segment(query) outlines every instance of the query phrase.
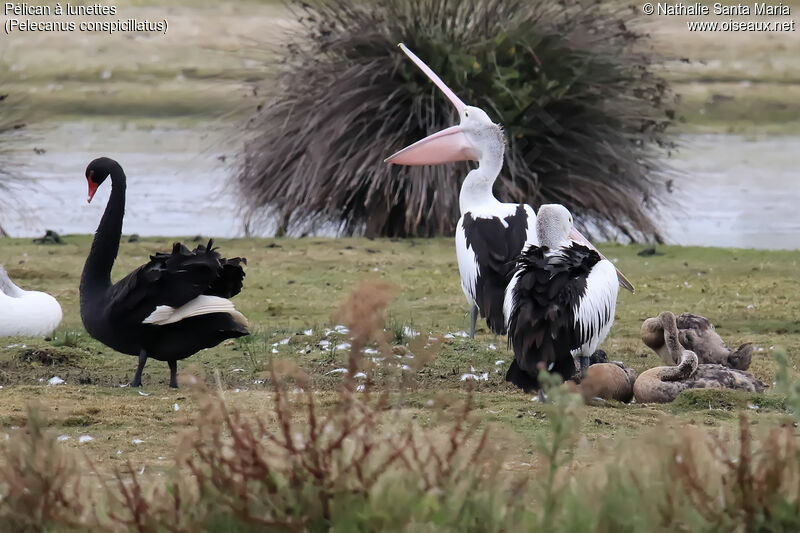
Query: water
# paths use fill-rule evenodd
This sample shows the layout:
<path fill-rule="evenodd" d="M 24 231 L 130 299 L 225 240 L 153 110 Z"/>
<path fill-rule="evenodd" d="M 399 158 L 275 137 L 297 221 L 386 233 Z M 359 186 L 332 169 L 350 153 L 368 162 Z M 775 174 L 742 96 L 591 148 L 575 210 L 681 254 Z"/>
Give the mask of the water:
<path fill-rule="evenodd" d="M 663 213 L 664 226 L 670 241 L 678 244 L 769 249 L 800 249 L 800 139 L 792 136 L 751 139 L 735 135 L 693 135 L 682 138 L 683 147 L 673 164 L 684 175 L 675 181 L 672 198 L 676 210 Z"/>
<path fill-rule="evenodd" d="M 92 158 L 105 154 L 120 161 L 128 175 L 128 199 L 123 232 L 144 235 L 234 237 L 245 233 L 234 197 L 224 192 L 236 146 L 226 142 L 230 132 L 224 128 L 181 129 L 129 127 L 96 123 L 66 123 L 46 131 L 34 145 L 48 150 L 42 155 L 31 154 L 25 161 L 30 179 L 23 191 L 24 209 L 22 216 L 1 216 L 0 222 L 13 237 L 41 236 L 47 228 L 63 233 L 93 233 L 107 201 L 110 187 L 104 183 L 91 205 L 86 205 L 85 167 Z M 794 137 L 769 137 L 754 139 L 733 135 L 688 135 L 681 138 L 682 149 L 671 163 L 684 174 L 674 182 L 674 192 L 669 196 L 674 208 L 662 213 L 663 227 L 670 242 L 678 244 L 773 249 L 800 249 L 800 171 L 797 164 L 800 141 Z M 227 164 L 217 158 L 222 155 L 229 156 Z"/>
<path fill-rule="evenodd" d="M 22 213 L 0 215 L 0 223 L 10 235 L 17 237 L 41 236 L 47 228 L 62 234 L 95 232 L 111 190 L 110 182 L 104 183 L 98 190 L 91 204 L 87 204 L 87 184 L 84 172 L 89 162 L 100 155 L 117 159 L 125 170 L 128 180 L 126 210 L 123 230 L 125 234 L 137 233 L 143 235 L 233 237 L 242 234 L 242 226 L 234 198 L 226 192 L 225 183 L 231 167 L 217 158 L 234 153 L 224 142 L 226 132 L 213 129 L 173 129 L 136 126 L 115 126 L 93 123 L 65 123 L 46 132 L 32 145 L 47 150 L 42 156 L 32 153 L 25 161 L 26 182 L 18 196 L 22 202 Z"/>

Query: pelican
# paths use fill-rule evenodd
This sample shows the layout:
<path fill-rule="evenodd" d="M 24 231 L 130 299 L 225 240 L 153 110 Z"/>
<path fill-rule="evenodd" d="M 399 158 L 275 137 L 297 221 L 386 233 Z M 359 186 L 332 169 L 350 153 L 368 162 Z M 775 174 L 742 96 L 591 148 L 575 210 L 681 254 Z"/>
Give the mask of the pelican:
<path fill-rule="evenodd" d="M 505 139 L 501 126 L 493 122 L 483 109 L 467 105 L 420 59 L 401 42 L 400 47 L 405 53 L 449 99 L 459 113 L 461 123 L 433 134 L 399 151 L 386 159 L 386 163 L 405 165 L 428 165 L 467 160 L 477 161 L 479 166 L 468 173 L 460 189 L 459 204 L 461 216 L 456 227 L 455 240 L 462 289 L 471 308 L 470 337 L 474 338 L 475 328 L 478 314 L 485 318 L 489 329 L 497 334 L 506 334 L 503 312 L 504 293 L 517 257 L 525 247 L 538 244 L 535 229 L 536 213 L 532 207 L 523 203 L 503 203 L 496 199 L 491 189 L 503 166 L 505 145 Z M 569 236 L 574 241 L 597 251 L 582 234 L 573 228 Z M 633 286 L 621 273 L 617 272 L 620 285 L 633 292 Z"/>
<path fill-rule="evenodd" d="M 505 292 L 504 311 L 507 321 L 509 343 L 513 348 L 515 356 L 505 378 L 527 392 L 538 388 L 537 373 L 543 367 L 567 380 L 577 373 L 574 356 L 579 356 L 581 375 L 588 368 L 590 357 L 607 336 L 613 322 L 619 286 L 616 269 L 613 264 L 593 249 L 570 239 L 574 219 L 564 206 L 557 204 L 541 205 L 536 221 L 536 229 L 539 245 L 527 247 L 520 257 Z"/>

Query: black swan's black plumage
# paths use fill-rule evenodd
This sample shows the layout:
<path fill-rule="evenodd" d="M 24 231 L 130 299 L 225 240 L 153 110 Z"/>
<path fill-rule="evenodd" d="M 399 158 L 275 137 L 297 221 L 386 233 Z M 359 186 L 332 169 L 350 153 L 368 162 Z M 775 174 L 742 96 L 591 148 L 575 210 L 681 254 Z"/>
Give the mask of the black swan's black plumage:
<path fill-rule="evenodd" d="M 547 247 L 531 246 L 519 257 L 515 271 L 516 281 L 510 289 L 512 301 L 508 326 L 509 345 L 514 348 L 515 358 L 507 372 L 506 379 L 527 392 L 538 388 L 537 376 L 541 366 L 553 373 L 557 373 L 564 379 L 571 379 L 576 372 L 575 363 L 571 351 L 580 347 L 586 340 L 575 324 L 575 308 L 585 293 L 587 277 L 591 270 L 601 259 L 597 252 L 581 245 L 574 243 L 555 254 L 549 254 Z"/>
<path fill-rule="evenodd" d="M 81 319 L 90 335 L 110 347 L 123 353 L 139 356 L 139 367 L 131 385 L 141 385 L 141 372 L 148 357 L 168 362 L 171 371 L 170 386 L 176 386 L 176 361 L 188 357 L 202 349 L 212 347 L 226 339 L 249 334 L 246 322 L 239 313 L 217 312 L 188 317 L 173 323 L 158 325 L 145 322 L 160 305 L 178 308 L 202 295 L 230 298 L 241 292 L 246 260 L 242 258 L 225 259 L 213 247 L 213 241 L 191 250 L 176 242 L 171 252 L 152 255 L 149 262 L 133 271 L 115 284 L 111 285 L 110 272 L 118 252 L 124 213 L 126 178 L 120 164 L 108 158 L 100 158 L 90 162 L 86 172 L 91 194 L 110 174 L 112 182 L 112 193 L 97 231 L 81 277 L 80 294 Z"/>

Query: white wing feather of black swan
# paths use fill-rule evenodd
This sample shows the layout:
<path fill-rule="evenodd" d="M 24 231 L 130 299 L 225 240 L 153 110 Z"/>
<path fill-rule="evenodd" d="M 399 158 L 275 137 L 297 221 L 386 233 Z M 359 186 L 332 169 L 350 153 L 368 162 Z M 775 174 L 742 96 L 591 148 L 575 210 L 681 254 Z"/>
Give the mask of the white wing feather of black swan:
<path fill-rule="evenodd" d="M 149 261 L 112 286 L 108 295 L 108 316 L 113 321 L 140 323 L 158 307 L 164 305 L 177 308 L 201 295 L 207 295 L 231 298 L 241 291 L 245 274 L 241 265 L 247 263 L 245 258 L 223 258 L 213 247 L 213 240 L 209 240 L 208 246 L 200 245 L 191 251 L 181 243 L 175 243 L 171 253 L 157 253 L 151 256 Z"/>
<path fill-rule="evenodd" d="M 479 268 L 475 290 L 475 301 L 482 317 L 486 319 L 487 325 L 495 334 L 506 334 L 503 310 L 504 294 L 514 268 L 517 259 L 523 248 L 528 236 L 528 215 L 523 204 L 519 204 L 513 214 L 504 218 L 505 223 L 498 217 L 486 218 L 473 216 L 469 212 L 464 214 L 463 225 L 467 246 L 475 255 Z"/>
<path fill-rule="evenodd" d="M 516 357 L 505 379 L 513 382 L 527 391 L 536 388 L 540 362 L 551 372 L 559 373 L 565 380 L 571 378 L 576 370 L 571 351 L 580 347 L 586 340 L 591 332 L 582 330 L 576 322 L 576 313 L 581 300 L 586 292 L 588 274 L 601 259 L 597 252 L 579 244 L 575 244 L 552 253 L 546 247 L 530 246 L 520 257 L 513 275 L 515 279 L 513 285 L 509 287 L 512 305 L 509 314 L 508 326 L 509 346 L 513 348 Z"/>

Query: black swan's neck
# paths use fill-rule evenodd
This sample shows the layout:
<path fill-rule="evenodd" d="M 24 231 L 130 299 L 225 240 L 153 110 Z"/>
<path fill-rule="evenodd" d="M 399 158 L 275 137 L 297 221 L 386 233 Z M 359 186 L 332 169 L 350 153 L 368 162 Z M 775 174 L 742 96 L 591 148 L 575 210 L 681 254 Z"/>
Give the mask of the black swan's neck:
<path fill-rule="evenodd" d="M 106 289 L 111 286 L 111 270 L 118 253 L 124 215 L 126 186 L 126 177 L 121 167 L 117 164 L 110 174 L 112 189 L 105 211 L 97 229 L 90 252 L 85 264 L 81 280 L 81 292 Z"/>

